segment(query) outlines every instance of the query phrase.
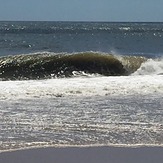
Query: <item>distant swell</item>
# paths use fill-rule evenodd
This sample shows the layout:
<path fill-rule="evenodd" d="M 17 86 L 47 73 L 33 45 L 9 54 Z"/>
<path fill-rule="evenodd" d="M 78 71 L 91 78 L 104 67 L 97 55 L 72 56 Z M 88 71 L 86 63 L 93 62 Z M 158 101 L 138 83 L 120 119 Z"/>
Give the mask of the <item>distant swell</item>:
<path fill-rule="evenodd" d="M 146 58 L 142 57 L 126 56 L 121 57 L 107 54 L 103 54 L 94 52 L 85 52 L 69 54 L 64 54 L 46 53 L 24 55 L 19 55 L 3 57 L 0 58 L 0 76 L 1 80 L 16 80 L 39 79 L 51 78 L 62 77 L 72 77 L 76 75 L 85 74 L 99 74 L 105 76 L 115 76 L 128 75 L 136 71 L 140 67 L 142 63 L 146 61 Z"/>

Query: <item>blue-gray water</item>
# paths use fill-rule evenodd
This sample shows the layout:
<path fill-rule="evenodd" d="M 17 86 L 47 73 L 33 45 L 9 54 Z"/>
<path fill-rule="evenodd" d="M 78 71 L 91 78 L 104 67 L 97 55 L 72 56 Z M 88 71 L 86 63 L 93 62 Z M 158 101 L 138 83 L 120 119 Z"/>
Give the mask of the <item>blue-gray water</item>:
<path fill-rule="evenodd" d="M 0 55 L 6 55 L 27 53 L 44 51 L 57 52 L 66 52 L 70 53 L 74 52 L 97 51 L 112 53 L 142 55 L 162 55 L 163 51 L 163 23 L 110 23 L 70 22 L 0 22 Z"/>
<path fill-rule="evenodd" d="M 155 145 L 153 146 L 163 145 L 163 61 L 162 57 L 163 53 L 163 23 L 119 23 L 63 22 L 0 22 L 0 111 L 0 151 L 7 150 L 39 146 L 62 145 L 133 145 Z M 112 57 L 116 63 L 111 66 L 108 63 L 112 64 Z"/>

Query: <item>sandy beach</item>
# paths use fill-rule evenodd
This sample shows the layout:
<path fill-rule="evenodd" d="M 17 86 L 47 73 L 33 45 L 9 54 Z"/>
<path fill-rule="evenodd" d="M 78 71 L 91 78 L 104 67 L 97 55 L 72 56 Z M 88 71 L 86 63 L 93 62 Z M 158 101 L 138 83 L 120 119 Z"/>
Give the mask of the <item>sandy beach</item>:
<path fill-rule="evenodd" d="M 0 163 L 162 163 L 163 161 L 163 147 L 115 147 L 107 146 L 109 147 L 104 146 L 106 147 L 65 147 L 59 148 L 51 147 L 34 149 L 18 150 L 19 151 L 4 152 L 0 153 Z"/>

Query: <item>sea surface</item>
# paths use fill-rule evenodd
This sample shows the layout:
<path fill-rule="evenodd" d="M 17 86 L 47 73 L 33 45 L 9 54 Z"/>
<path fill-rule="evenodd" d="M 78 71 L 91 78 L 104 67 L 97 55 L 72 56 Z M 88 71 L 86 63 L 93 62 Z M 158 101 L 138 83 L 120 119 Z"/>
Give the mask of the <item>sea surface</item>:
<path fill-rule="evenodd" d="M 0 22 L 0 152 L 25 148 L 29 148 L 49 146 L 90 146 L 94 145 L 149 146 L 163 146 L 163 23 L 131 23 L 85 22 Z"/>

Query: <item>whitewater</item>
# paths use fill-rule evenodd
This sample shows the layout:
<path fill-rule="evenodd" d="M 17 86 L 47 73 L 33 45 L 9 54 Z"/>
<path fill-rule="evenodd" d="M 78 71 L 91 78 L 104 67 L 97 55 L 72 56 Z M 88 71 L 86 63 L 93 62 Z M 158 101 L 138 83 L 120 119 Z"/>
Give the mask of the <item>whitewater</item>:
<path fill-rule="evenodd" d="M 76 77 L 68 79 L 51 79 L 35 81 L 32 80 L 28 81 L 6 81 L 8 82 L 0 81 L 1 90 L 0 95 L 1 99 L 5 100 L 31 98 L 43 98 L 47 97 L 52 98 L 52 97 L 73 96 L 103 96 L 112 95 L 116 96 L 121 95 L 139 95 L 139 94 L 143 95 L 152 94 L 163 93 L 163 75 L 154 75 L 152 76 L 148 75 L 140 76 L 132 75 L 134 76 L 110 77 Z"/>

